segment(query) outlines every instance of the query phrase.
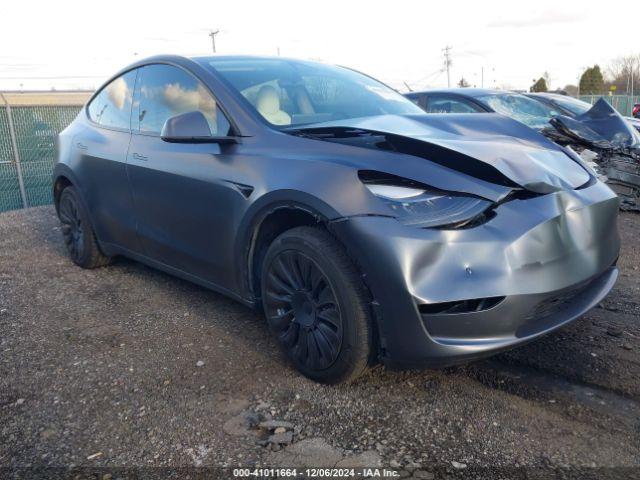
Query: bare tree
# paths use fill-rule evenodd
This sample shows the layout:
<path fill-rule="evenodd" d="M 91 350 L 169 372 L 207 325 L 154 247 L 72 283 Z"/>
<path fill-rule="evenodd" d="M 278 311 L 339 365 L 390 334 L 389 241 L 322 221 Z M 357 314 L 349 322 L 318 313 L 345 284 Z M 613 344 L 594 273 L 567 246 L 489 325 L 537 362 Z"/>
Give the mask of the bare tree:
<path fill-rule="evenodd" d="M 610 85 L 615 85 L 617 93 L 629 93 L 633 90 L 634 93 L 640 92 L 640 54 L 632 55 L 622 56 L 615 59 L 610 63 L 606 71 Z"/>
<path fill-rule="evenodd" d="M 464 77 L 461 77 L 460 81 L 457 84 L 458 87 L 463 88 L 469 87 L 470 85 Z"/>
<path fill-rule="evenodd" d="M 578 95 L 578 88 L 576 85 L 568 84 L 564 87 L 563 91 L 570 96 L 577 97 Z"/>

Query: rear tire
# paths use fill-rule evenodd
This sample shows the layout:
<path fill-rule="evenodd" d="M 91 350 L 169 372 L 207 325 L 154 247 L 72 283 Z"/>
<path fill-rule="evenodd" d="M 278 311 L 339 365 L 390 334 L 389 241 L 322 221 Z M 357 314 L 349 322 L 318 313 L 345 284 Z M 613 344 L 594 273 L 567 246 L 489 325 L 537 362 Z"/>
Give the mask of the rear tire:
<path fill-rule="evenodd" d="M 67 186 L 60 195 L 58 206 L 58 215 L 66 248 L 73 262 L 83 268 L 91 269 L 107 265 L 113 260 L 103 254 L 99 247 L 87 213 L 76 189 L 72 186 Z"/>
<path fill-rule="evenodd" d="M 320 228 L 303 226 L 285 232 L 275 239 L 268 249 L 262 268 L 261 283 L 263 305 L 268 324 L 284 352 L 300 372 L 311 379 L 323 383 L 334 384 L 352 381 L 366 371 L 373 347 L 373 333 L 368 295 L 361 278 L 342 246 L 327 231 Z"/>

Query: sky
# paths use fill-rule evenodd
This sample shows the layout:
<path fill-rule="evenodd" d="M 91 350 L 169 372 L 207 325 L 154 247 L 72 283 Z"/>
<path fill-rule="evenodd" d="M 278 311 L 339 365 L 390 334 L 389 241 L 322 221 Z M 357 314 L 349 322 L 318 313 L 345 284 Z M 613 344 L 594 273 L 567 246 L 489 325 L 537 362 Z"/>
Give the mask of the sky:
<path fill-rule="evenodd" d="M 168 2 L 140 0 L 98 2 L 92 1 L 56 1 L 8 0 L 2 7 L 3 26 L 0 30 L 0 89 L 16 90 L 97 88 L 109 76 L 133 61 L 156 54 L 206 55 L 213 51 L 209 31 L 217 29 L 216 44 L 218 54 L 276 55 L 315 60 L 348 66 L 364 72 L 402 91 L 447 86 L 443 48 L 451 46 L 450 82 L 453 87 L 463 76 L 472 85 L 493 88 L 528 89 L 534 79 L 548 72 L 552 89 L 576 83 L 584 68 L 597 63 L 604 67 L 617 56 L 640 53 L 637 30 L 640 17 L 640 0 L 618 0 L 610 11 L 604 3 L 539 0 L 528 2 L 488 0 L 482 1 L 382 1 L 374 0 L 270 1 L 250 0 L 216 1 L 185 0 Z"/>

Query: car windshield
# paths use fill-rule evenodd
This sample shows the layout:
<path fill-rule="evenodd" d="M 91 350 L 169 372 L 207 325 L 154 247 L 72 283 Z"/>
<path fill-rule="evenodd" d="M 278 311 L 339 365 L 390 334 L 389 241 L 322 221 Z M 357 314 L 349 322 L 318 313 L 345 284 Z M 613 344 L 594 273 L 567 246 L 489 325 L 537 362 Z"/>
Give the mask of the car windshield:
<path fill-rule="evenodd" d="M 479 96 L 478 99 L 489 105 L 494 111 L 519 121 L 532 128 L 540 129 L 549 126 L 549 120 L 554 116 L 558 115 L 559 112 L 539 102 L 520 94 L 512 93 L 501 93 Z"/>
<path fill-rule="evenodd" d="M 274 126 L 288 127 L 344 119 L 389 114 L 419 114 L 424 113 L 419 107 L 392 89 L 369 77 L 346 68 L 310 62 L 280 59 L 240 59 L 206 58 L 206 65 L 213 69 L 235 88 L 262 117 Z"/>
<path fill-rule="evenodd" d="M 592 108 L 592 105 L 588 103 L 569 96 L 554 96 L 551 100 L 560 107 L 565 109 L 577 116 L 582 114 L 586 112 Z"/>

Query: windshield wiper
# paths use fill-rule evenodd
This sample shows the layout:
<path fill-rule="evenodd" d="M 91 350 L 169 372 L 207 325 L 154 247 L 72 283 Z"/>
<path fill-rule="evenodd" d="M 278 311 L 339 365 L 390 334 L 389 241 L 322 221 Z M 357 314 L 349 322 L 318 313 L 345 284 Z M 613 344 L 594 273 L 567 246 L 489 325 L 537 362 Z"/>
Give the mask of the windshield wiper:
<path fill-rule="evenodd" d="M 325 126 L 319 126 L 317 127 L 309 127 L 294 129 L 287 129 L 286 131 L 294 135 L 337 143 L 370 148 L 383 148 L 389 150 L 395 150 L 388 142 L 388 135 L 380 132 L 376 132 L 362 129 L 356 129 L 348 127 L 334 126 L 329 127 Z"/>
<path fill-rule="evenodd" d="M 308 126 L 293 128 L 289 128 L 284 130 L 290 133 L 297 134 L 319 138 L 349 138 L 368 135 L 372 133 L 364 130 L 338 126 L 316 126 L 318 127 Z"/>

